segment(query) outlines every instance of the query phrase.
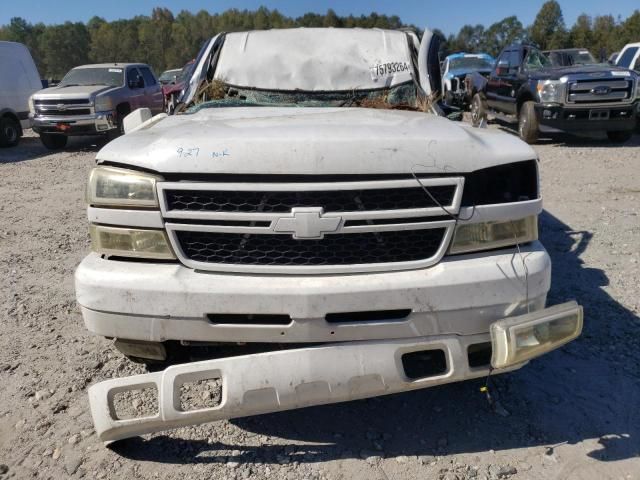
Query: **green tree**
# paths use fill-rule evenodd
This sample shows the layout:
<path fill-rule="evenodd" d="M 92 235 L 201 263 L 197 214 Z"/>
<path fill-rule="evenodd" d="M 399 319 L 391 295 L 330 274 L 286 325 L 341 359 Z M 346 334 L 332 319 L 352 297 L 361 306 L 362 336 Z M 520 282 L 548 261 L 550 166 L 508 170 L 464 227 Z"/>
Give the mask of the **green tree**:
<path fill-rule="evenodd" d="M 567 42 L 567 34 L 562 12 L 559 3 L 555 0 L 550 0 L 544 3 L 530 28 L 529 33 L 531 40 L 543 49 L 562 48 Z"/>
<path fill-rule="evenodd" d="M 450 39 L 449 44 L 449 48 L 451 52 L 460 51 L 474 52 L 481 49 L 485 32 L 484 27 L 478 24 L 474 26 L 470 25 L 464 25 L 456 36 Z"/>
<path fill-rule="evenodd" d="M 611 15 L 596 16 L 593 21 L 592 34 L 592 39 L 593 39 L 591 47 L 592 53 L 598 58 L 602 52 L 605 56 L 619 49 L 625 44 L 620 41 L 619 28 L 613 16 Z"/>
<path fill-rule="evenodd" d="M 592 49 L 594 45 L 592 27 L 592 20 L 590 16 L 586 14 L 582 14 L 577 19 L 575 23 L 569 32 L 569 44 L 575 47 Z"/>
<path fill-rule="evenodd" d="M 67 22 L 64 24 L 51 26 L 47 27 L 40 37 L 40 48 L 42 55 L 42 59 L 48 76 L 54 78 L 62 78 L 67 71 L 74 67 L 88 63 L 89 59 L 89 49 L 90 37 L 86 26 L 82 23 L 75 23 Z"/>
<path fill-rule="evenodd" d="M 620 26 L 619 31 L 620 34 L 617 43 L 617 49 L 621 49 L 623 45 L 633 42 L 636 42 L 640 40 L 640 10 L 635 10 L 632 15 L 625 20 Z"/>
<path fill-rule="evenodd" d="M 172 29 L 174 18 L 170 10 L 163 8 L 154 8 L 151 17 L 142 19 L 138 28 L 138 36 L 140 43 L 140 60 L 150 64 L 157 71 L 162 71 L 168 67 L 169 50 L 172 42 Z"/>
<path fill-rule="evenodd" d="M 481 45 L 481 49 L 494 56 L 498 55 L 503 48 L 515 42 L 521 41 L 525 35 L 525 31 L 521 22 L 514 15 L 503 19 L 491 25 L 484 33 Z"/>

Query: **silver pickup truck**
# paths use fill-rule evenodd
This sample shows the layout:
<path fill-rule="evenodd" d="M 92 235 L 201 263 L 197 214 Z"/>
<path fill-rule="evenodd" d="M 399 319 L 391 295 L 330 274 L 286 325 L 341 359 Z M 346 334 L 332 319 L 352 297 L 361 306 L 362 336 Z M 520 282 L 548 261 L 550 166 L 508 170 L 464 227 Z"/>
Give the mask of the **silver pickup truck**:
<path fill-rule="evenodd" d="M 122 120 L 128 113 L 139 108 L 148 108 L 154 113 L 163 112 L 164 102 L 161 87 L 150 66 L 143 64 L 110 63 L 79 66 L 69 71 L 59 85 L 36 92 L 29 101 L 30 117 L 33 128 L 40 136 L 42 142 L 48 149 L 59 149 L 65 147 L 69 136 L 84 135 L 106 135 L 112 138 L 122 134 Z"/>

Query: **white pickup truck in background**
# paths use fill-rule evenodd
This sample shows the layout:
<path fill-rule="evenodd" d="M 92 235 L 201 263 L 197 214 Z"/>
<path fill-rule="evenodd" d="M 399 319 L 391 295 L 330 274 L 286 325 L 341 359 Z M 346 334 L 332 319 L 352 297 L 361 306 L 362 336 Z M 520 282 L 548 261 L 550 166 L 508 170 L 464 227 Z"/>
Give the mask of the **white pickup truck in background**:
<path fill-rule="evenodd" d="M 411 32 L 369 29 L 293 29 L 220 34 L 202 48 L 175 116 L 152 116 L 140 109 L 125 119 L 126 134 L 101 149 L 87 186 L 93 250 L 76 269 L 76 293 L 88 330 L 114 339 L 119 350 L 137 360 L 172 363 L 184 358 L 184 352 L 206 346 L 218 353 L 203 361 L 173 365 L 163 371 L 98 383 L 89 389 L 92 413 L 99 438 L 108 441 L 184 425 L 406 391 L 508 371 L 579 336 L 582 326 L 582 308 L 573 302 L 545 308 L 551 269 L 550 257 L 538 240 L 537 217 L 542 210 L 536 153 L 516 136 L 475 128 L 442 118 L 436 95 L 441 90 L 436 41 L 428 30 L 421 39 Z M 123 418 L 117 414 L 113 398 L 124 391 L 154 389 L 158 397 L 158 411 L 142 417 Z M 182 385 L 214 380 L 222 388 L 217 403 L 190 410 L 181 399 Z"/>

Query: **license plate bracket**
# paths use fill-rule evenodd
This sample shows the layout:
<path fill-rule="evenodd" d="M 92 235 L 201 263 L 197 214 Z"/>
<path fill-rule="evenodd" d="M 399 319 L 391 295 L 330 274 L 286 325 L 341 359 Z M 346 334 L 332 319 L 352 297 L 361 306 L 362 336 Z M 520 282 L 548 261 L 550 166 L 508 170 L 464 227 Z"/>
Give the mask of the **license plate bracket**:
<path fill-rule="evenodd" d="M 589 119 L 592 120 L 608 120 L 610 117 L 610 110 L 595 109 L 589 111 Z"/>

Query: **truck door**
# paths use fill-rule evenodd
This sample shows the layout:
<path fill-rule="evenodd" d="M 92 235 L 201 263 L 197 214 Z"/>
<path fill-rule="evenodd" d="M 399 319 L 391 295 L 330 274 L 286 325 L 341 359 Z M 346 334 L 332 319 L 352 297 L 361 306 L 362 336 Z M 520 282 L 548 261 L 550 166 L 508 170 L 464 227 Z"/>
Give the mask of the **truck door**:
<path fill-rule="evenodd" d="M 486 95 L 488 106 L 491 108 L 501 112 L 503 111 L 503 103 L 500 95 L 503 78 L 508 73 L 509 61 L 508 59 L 510 52 L 505 50 L 500 55 L 497 60 L 493 69 L 488 78 L 486 88 Z"/>
<path fill-rule="evenodd" d="M 519 50 L 510 50 L 504 52 L 500 57 L 491 79 L 492 84 L 487 90 L 492 93 L 494 105 L 494 109 L 507 114 L 515 114 L 516 110 L 516 95 L 518 88 L 518 84 L 521 62 Z"/>
<path fill-rule="evenodd" d="M 144 79 L 145 87 L 145 106 L 151 109 L 151 110 L 154 115 L 160 113 L 164 110 L 164 99 L 161 87 L 155 76 L 152 72 L 149 67 L 140 67 L 140 70 Z"/>
<path fill-rule="evenodd" d="M 144 79 L 138 68 L 132 67 L 127 70 L 127 87 L 129 91 L 128 94 L 128 100 L 132 111 L 146 106 L 144 101 L 145 91 Z"/>

